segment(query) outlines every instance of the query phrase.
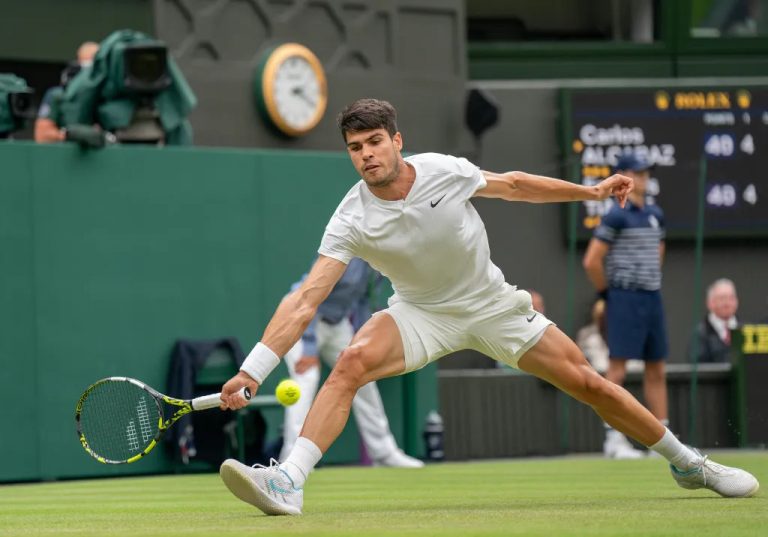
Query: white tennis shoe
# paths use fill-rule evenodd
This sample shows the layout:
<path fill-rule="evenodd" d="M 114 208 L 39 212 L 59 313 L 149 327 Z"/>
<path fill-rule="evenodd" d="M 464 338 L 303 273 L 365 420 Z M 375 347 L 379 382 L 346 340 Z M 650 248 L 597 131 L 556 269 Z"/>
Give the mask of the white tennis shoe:
<path fill-rule="evenodd" d="M 256 507 L 268 515 L 301 515 L 303 503 L 303 489 L 297 489 L 288 474 L 279 468 L 279 463 L 272 458 L 269 466 L 255 465 L 251 467 L 243 464 L 233 459 L 226 459 L 220 467 L 220 475 L 227 488 L 239 499 Z"/>
<path fill-rule="evenodd" d="M 686 471 L 678 469 L 673 465 L 669 465 L 673 477 L 679 486 L 686 489 L 708 488 L 724 497 L 751 497 L 759 491 L 759 483 L 753 475 L 743 470 L 718 464 L 713 461 L 709 460 L 708 456 L 703 456 L 694 467 Z"/>

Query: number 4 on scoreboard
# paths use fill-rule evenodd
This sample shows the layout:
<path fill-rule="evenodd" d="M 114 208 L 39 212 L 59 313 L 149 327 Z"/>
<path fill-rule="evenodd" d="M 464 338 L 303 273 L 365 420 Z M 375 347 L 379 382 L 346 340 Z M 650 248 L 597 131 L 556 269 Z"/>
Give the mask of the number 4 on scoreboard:
<path fill-rule="evenodd" d="M 751 205 L 755 205 L 758 201 L 757 190 L 754 184 L 749 184 L 744 190 L 742 196 L 744 200 Z"/>
<path fill-rule="evenodd" d="M 740 147 L 741 151 L 745 153 L 750 155 L 754 154 L 755 149 L 754 144 L 753 138 L 751 134 L 746 134 L 740 143 Z"/>

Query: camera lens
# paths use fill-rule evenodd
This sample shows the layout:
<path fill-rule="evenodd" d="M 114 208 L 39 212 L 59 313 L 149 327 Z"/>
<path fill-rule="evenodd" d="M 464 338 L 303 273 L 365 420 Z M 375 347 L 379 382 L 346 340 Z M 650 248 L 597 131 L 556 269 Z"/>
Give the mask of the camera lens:
<path fill-rule="evenodd" d="M 35 115 L 33 104 L 33 97 L 32 92 L 13 92 L 8 95 L 10 108 L 13 115 L 19 118 L 32 119 Z"/>
<path fill-rule="evenodd" d="M 125 87 L 136 92 L 156 93 L 168 87 L 171 81 L 168 73 L 167 56 L 167 50 L 165 46 L 155 45 L 138 44 L 126 47 L 124 51 Z"/>
<path fill-rule="evenodd" d="M 145 51 L 141 53 L 133 55 L 130 59 L 129 66 L 129 72 L 142 83 L 148 85 L 156 83 L 161 76 L 165 74 L 165 66 L 158 54 L 153 51 L 151 52 Z"/>

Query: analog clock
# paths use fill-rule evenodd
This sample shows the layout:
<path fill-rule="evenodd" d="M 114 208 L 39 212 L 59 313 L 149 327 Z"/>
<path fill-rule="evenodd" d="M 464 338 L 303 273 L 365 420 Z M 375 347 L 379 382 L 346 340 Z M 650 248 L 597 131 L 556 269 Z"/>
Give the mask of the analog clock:
<path fill-rule="evenodd" d="M 268 51 L 260 64 L 254 81 L 257 106 L 267 121 L 281 132 L 290 136 L 300 136 L 306 134 L 318 124 L 326 110 L 327 102 L 327 83 L 323 68 L 319 60 L 308 48 L 296 43 L 286 43 Z"/>

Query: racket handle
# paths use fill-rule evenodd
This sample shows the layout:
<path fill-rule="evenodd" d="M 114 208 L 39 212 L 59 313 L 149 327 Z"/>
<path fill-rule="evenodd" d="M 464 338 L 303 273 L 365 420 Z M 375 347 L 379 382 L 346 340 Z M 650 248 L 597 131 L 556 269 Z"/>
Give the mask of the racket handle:
<path fill-rule="evenodd" d="M 220 406 L 222 402 L 220 397 L 221 393 L 214 394 L 198 397 L 192 400 L 191 405 L 194 410 L 204 410 Z M 251 393 L 249 387 L 243 387 L 239 392 L 241 397 L 247 401 L 251 399 Z"/>

